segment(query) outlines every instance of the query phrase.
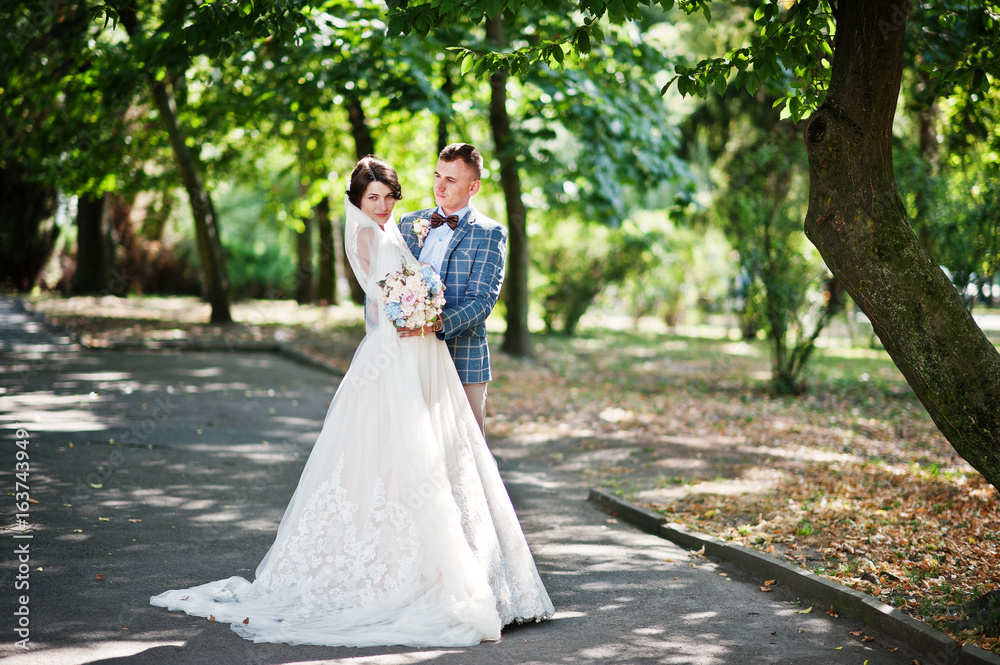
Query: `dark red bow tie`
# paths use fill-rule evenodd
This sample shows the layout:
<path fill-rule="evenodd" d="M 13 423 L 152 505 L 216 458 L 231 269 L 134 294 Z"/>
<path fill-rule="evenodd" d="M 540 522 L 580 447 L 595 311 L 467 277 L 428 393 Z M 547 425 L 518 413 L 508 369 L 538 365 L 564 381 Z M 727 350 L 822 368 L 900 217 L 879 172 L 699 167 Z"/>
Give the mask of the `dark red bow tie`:
<path fill-rule="evenodd" d="M 460 218 L 456 215 L 444 216 L 434 211 L 430 219 L 431 228 L 436 228 L 445 223 L 453 230 L 456 228 Z"/>

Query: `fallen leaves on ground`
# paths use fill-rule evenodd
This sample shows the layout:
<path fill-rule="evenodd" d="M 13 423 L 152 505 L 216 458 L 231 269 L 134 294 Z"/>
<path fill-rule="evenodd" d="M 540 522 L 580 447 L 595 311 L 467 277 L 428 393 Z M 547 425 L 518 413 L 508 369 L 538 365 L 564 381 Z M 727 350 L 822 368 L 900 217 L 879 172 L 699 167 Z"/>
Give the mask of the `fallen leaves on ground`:
<path fill-rule="evenodd" d="M 671 506 L 669 517 L 761 551 L 776 545 L 785 558 L 882 600 L 919 619 L 986 648 L 996 648 L 996 639 L 977 635 L 974 629 L 954 631 L 949 624 L 962 619 L 962 604 L 1000 585 L 1000 524 L 996 490 L 976 472 L 947 472 L 914 466 L 894 466 L 876 463 L 810 464 L 795 479 L 782 484 L 776 492 L 762 496 L 716 499 L 727 517 L 710 525 L 697 521 L 705 499 L 699 499 L 684 507 L 683 502 Z"/>

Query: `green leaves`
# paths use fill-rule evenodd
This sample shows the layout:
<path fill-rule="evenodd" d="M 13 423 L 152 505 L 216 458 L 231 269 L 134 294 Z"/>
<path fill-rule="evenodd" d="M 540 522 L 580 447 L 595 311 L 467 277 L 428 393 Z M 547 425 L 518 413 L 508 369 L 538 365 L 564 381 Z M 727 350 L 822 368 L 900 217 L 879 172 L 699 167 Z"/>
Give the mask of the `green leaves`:
<path fill-rule="evenodd" d="M 727 88 L 727 84 L 726 77 L 721 74 L 715 78 L 714 82 L 714 86 L 716 91 L 720 96 L 724 94 Z"/>
<path fill-rule="evenodd" d="M 504 0 L 482 0 L 480 4 L 482 10 L 486 17 L 492 18 L 501 13 L 504 8 Z"/>
<path fill-rule="evenodd" d="M 623 22 L 628 14 L 623 0 L 610 0 L 607 4 L 608 17 L 611 22 L 615 23 L 619 23 Z"/>
<path fill-rule="evenodd" d="M 387 15 L 387 36 L 391 38 L 402 35 L 408 35 L 412 33 L 425 36 L 441 23 L 443 15 L 439 7 L 423 4 L 410 7 L 393 9 L 390 5 L 390 10 Z M 482 13 L 478 12 L 477 21 L 482 19 Z"/>
<path fill-rule="evenodd" d="M 6 6 L 5 20 L 0 26 L 0 39 L 6 45 L 0 51 L 0 88 L 4 103 L 0 105 L 0 168 L 15 164 L 43 187 L 57 187 L 68 195 L 117 189 L 119 178 L 106 176 L 123 167 L 120 151 L 124 135 L 123 120 L 137 79 L 123 55 L 124 46 L 90 38 L 103 26 L 118 24 L 119 14 L 106 7 L 67 6 L 60 9 L 28 0 L 11 0 Z M 145 144 L 135 150 L 137 161 L 147 158 Z"/>
<path fill-rule="evenodd" d="M 460 75 L 464 77 L 467 74 L 472 70 L 476 63 L 476 53 L 466 49 L 455 48 L 454 50 L 459 53 L 458 60 L 461 64 L 460 71 Z"/>
<path fill-rule="evenodd" d="M 117 28 L 118 16 L 117 11 L 110 7 L 96 7 L 91 9 L 91 12 L 94 18 L 99 18 L 103 15 L 105 20 L 103 25 L 102 30 L 107 29 L 108 23 L 112 22 L 112 29 Z"/>
<path fill-rule="evenodd" d="M 516 76 L 524 75 L 539 63 L 556 69 L 565 66 L 567 53 L 586 56 L 591 53 L 593 41 L 603 41 L 604 37 L 603 32 L 595 21 L 578 27 L 566 38 L 554 41 L 543 41 L 533 45 L 522 47 L 510 52 L 487 52 L 477 51 L 464 47 L 452 47 L 448 49 L 457 53 L 457 58 L 461 65 L 460 69 L 462 77 L 470 73 L 476 77 L 486 76 L 496 71 L 505 70 Z"/>
<path fill-rule="evenodd" d="M 677 76 L 661 88 L 664 95 L 676 80 L 679 94 L 705 98 L 711 91 L 724 96 L 732 83 L 734 91 L 753 96 L 764 82 L 772 89 L 780 92 L 787 114 L 796 120 L 808 114 L 822 102 L 828 85 L 832 52 L 830 42 L 834 25 L 820 0 L 802 0 L 786 11 L 775 0 L 760 0 L 752 14 L 759 29 L 750 44 L 730 50 L 721 58 L 706 59 L 693 66 L 678 64 L 675 69 Z"/>

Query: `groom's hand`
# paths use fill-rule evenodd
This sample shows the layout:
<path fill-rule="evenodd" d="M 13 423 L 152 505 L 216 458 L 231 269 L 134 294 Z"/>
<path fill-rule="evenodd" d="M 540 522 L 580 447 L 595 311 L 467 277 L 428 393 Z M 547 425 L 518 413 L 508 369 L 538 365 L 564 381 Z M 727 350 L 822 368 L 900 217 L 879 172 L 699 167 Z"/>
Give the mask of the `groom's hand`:
<path fill-rule="evenodd" d="M 398 330 L 400 337 L 407 337 L 429 335 L 434 335 L 434 323 L 429 323 L 421 328 L 402 328 Z"/>

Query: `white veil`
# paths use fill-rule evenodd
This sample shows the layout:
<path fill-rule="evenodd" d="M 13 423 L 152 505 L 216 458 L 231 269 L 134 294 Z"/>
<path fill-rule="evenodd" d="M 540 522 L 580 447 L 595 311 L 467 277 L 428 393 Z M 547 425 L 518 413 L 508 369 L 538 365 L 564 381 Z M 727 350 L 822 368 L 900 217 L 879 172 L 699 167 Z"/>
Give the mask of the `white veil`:
<path fill-rule="evenodd" d="M 365 294 L 365 310 L 366 332 L 370 335 L 376 332 L 380 327 L 393 325 L 385 315 L 381 289 L 378 282 L 405 264 L 417 263 L 402 237 L 394 218 L 390 217 L 382 229 L 345 196 L 345 251 L 350 264 Z"/>

